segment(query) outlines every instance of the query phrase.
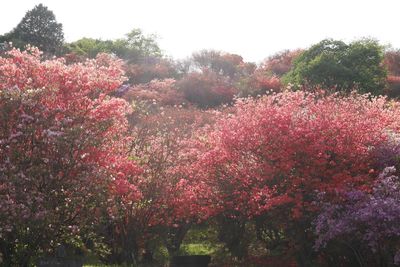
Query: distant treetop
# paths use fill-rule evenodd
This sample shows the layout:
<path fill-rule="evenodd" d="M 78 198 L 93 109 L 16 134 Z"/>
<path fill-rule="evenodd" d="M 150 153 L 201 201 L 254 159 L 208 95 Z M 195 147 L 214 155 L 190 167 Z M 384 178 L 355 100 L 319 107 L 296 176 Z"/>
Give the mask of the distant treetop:
<path fill-rule="evenodd" d="M 126 60 L 131 63 L 147 62 L 154 58 L 158 58 L 162 56 L 161 49 L 157 43 L 155 35 L 144 35 L 140 29 L 135 28 L 126 34 L 125 38 L 115 39 L 117 40 L 105 40 L 89 38 L 83 38 L 81 39 L 66 45 L 67 51 L 84 57 L 93 58 L 99 53 L 112 53 L 121 58 Z"/>
<path fill-rule="evenodd" d="M 10 32 L 0 37 L 0 42 L 12 42 L 14 47 L 23 48 L 28 44 L 37 47 L 44 52 L 51 54 L 59 53 L 64 41 L 64 36 L 61 22 L 57 23 L 54 13 L 42 4 L 38 4 L 33 9 L 28 11 L 17 26 Z"/>
<path fill-rule="evenodd" d="M 284 76 L 284 80 L 297 86 L 322 87 L 329 89 L 335 89 L 339 91 L 350 91 L 356 88 L 358 92 L 366 93 L 381 94 L 386 84 L 386 71 L 383 66 L 384 50 L 382 46 L 375 40 L 367 39 L 363 39 L 347 44 L 342 41 L 330 39 L 325 39 L 306 50 L 295 59 L 293 69 Z"/>

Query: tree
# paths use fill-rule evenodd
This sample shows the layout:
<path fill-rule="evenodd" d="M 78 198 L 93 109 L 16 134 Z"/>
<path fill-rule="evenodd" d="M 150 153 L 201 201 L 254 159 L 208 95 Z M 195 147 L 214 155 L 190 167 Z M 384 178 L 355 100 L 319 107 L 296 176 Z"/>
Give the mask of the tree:
<path fill-rule="evenodd" d="M 140 98 L 136 98 L 134 117 L 130 121 L 133 127 L 131 148 L 132 157 L 135 157 L 143 170 L 138 187 L 141 193 L 141 200 L 137 202 L 118 200 L 112 213 L 113 215 L 108 222 L 113 228 L 113 238 L 106 238 L 112 249 L 111 260 L 115 262 L 126 262 L 131 263 L 140 261 L 140 251 L 150 252 L 155 250 L 155 244 L 163 243 L 167 249 L 170 257 L 174 256 L 178 251 L 184 237 L 186 233 L 192 225 L 204 221 L 209 215 L 205 206 L 197 193 L 200 192 L 198 181 L 191 179 L 187 174 L 187 167 L 192 159 L 186 149 L 185 141 L 195 129 L 211 121 L 212 113 L 190 108 L 163 106 L 159 106 L 162 102 L 155 105 L 140 105 Z M 144 86 L 158 88 L 169 87 L 169 81 L 159 82 L 155 80 L 152 84 Z"/>
<path fill-rule="evenodd" d="M 135 28 L 126 34 L 126 38 L 122 39 L 117 39 L 114 43 L 115 54 L 122 58 L 126 59 L 130 61 L 145 60 L 150 57 L 161 57 L 161 51 L 156 41 L 156 36 L 154 35 L 145 36 L 140 29 Z"/>
<path fill-rule="evenodd" d="M 347 44 L 341 41 L 326 39 L 306 50 L 296 58 L 293 69 L 283 77 L 286 83 L 291 83 L 297 86 L 319 87 L 341 91 L 349 92 L 355 88 L 362 93 L 382 94 L 386 84 L 386 72 L 383 66 L 383 49 L 376 40 L 364 39 Z"/>
<path fill-rule="evenodd" d="M 100 53 L 112 53 L 112 51 L 113 41 L 109 40 L 104 41 L 99 39 L 87 38 L 83 38 L 71 43 L 66 45 L 66 49 L 67 49 L 69 53 L 71 53 L 88 58 L 94 58 Z"/>
<path fill-rule="evenodd" d="M 130 102 L 134 101 L 137 103 L 143 101 L 150 103 L 153 105 L 170 106 L 175 106 L 184 104 L 185 100 L 181 91 L 176 88 L 176 81 L 173 79 L 165 79 L 163 80 L 153 80 L 149 83 L 141 84 L 131 87 L 124 95 L 123 98 Z"/>
<path fill-rule="evenodd" d="M 235 94 L 237 90 L 230 82 L 229 78 L 224 77 L 217 74 L 211 71 L 206 71 L 202 73 L 191 73 L 181 79 L 177 84 L 177 86 L 184 96 L 187 101 L 196 105 L 201 108 L 210 108 L 215 107 L 222 104 L 227 104 L 231 103 Z"/>
<path fill-rule="evenodd" d="M 390 50 L 385 53 L 385 55 L 384 64 L 387 69 L 388 73 L 387 81 L 388 83 L 388 95 L 392 97 L 397 97 L 399 96 L 400 88 L 400 50 Z"/>
<path fill-rule="evenodd" d="M 268 57 L 268 59 L 264 61 L 261 67 L 264 71 L 272 75 L 277 75 L 275 76 L 281 77 L 292 69 L 294 61 L 303 51 L 299 49 L 297 50 L 286 50 L 277 53 L 272 56 Z"/>
<path fill-rule="evenodd" d="M 125 61 L 125 71 L 130 83 L 138 84 L 139 83 L 147 83 L 154 79 L 159 79 L 172 78 L 177 76 L 177 71 L 174 62 L 167 58 L 163 57 L 161 50 L 158 45 L 155 35 L 144 35 L 140 29 L 134 29 L 127 34 L 125 38 L 121 38 L 114 40 L 105 40 L 89 38 L 83 38 L 74 42 L 64 45 L 65 57 L 68 61 L 75 62 L 81 62 L 88 58 L 95 58 L 100 53 L 106 53 L 113 54 Z"/>
<path fill-rule="evenodd" d="M 238 96 L 243 97 L 254 96 L 252 97 L 260 96 L 274 92 L 279 92 L 283 89 L 282 83 L 279 77 L 271 74 L 261 67 L 257 69 L 250 75 L 244 78 L 238 83 L 238 87 L 239 91 Z"/>
<path fill-rule="evenodd" d="M 88 38 L 84 38 L 66 45 L 66 49 L 71 53 L 84 56 L 84 57 L 93 58 L 99 53 L 112 53 L 120 58 L 125 60 L 129 63 L 152 63 L 152 61 L 157 61 L 162 55 L 161 50 L 157 44 L 155 35 L 144 35 L 140 29 L 134 29 L 125 35 L 127 37 L 114 40 L 104 40 Z"/>
<path fill-rule="evenodd" d="M 175 63 L 171 60 L 167 58 L 154 58 L 154 57 L 149 60 L 137 63 L 129 63 L 125 65 L 126 76 L 129 78 L 129 82 L 133 84 L 137 84 L 148 83 L 156 79 L 160 79 L 175 78 L 178 76 L 178 72 L 176 68 Z"/>
<path fill-rule="evenodd" d="M 44 52 L 52 54 L 59 52 L 63 44 L 64 36 L 61 23 L 57 23 L 55 16 L 46 6 L 39 4 L 26 13 L 24 17 L 14 30 L 2 37 L 3 41 L 9 41 L 13 42 L 13 45 L 20 48 L 24 48 L 25 45 L 29 44 L 37 47 Z"/>
<path fill-rule="evenodd" d="M 396 76 L 400 76 L 400 50 L 390 50 L 386 52 L 384 58 L 384 63 L 388 71 L 388 74 L 391 75 Z"/>
<path fill-rule="evenodd" d="M 313 257 L 313 234 L 309 229 L 318 209 L 317 192 L 324 192 L 328 195 L 349 187 L 365 186 L 373 179 L 374 167 L 374 149 L 387 141 L 393 132 L 398 133 L 399 110 L 397 105 L 390 107 L 383 98 L 374 98 L 370 101 L 367 96 L 352 95 L 347 97 L 332 95 L 325 97 L 320 94 L 310 94 L 299 91 L 275 94 L 256 100 L 241 100 L 235 105 L 237 112 L 222 117 L 217 121 L 215 130 L 211 130 L 207 135 L 201 135 L 195 143 L 198 149 L 198 161 L 190 168 L 198 181 L 209 186 L 213 205 L 209 205 L 226 218 L 232 218 L 241 221 L 246 219 L 256 220 L 261 237 L 270 250 L 278 247 L 272 240 L 285 247 L 285 251 L 295 256 L 300 266 L 308 266 Z"/>
<path fill-rule="evenodd" d="M 254 71 L 256 66 L 254 63 L 244 62 L 242 57 L 239 55 L 213 50 L 203 50 L 192 54 L 194 55 L 189 59 L 189 64 L 195 69 L 206 71 L 211 71 L 217 74 L 231 79 L 236 80 L 242 77 L 250 74 Z"/>
<path fill-rule="evenodd" d="M 67 244 L 79 247 L 84 245 L 84 240 L 95 241 L 95 229 L 113 198 L 124 198 L 134 202 L 140 198 L 140 193 L 133 184 L 140 170 L 128 156 L 127 120 L 125 114 L 131 110 L 124 100 L 110 97 L 109 94 L 118 88 L 124 80 L 121 62 L 103 54 L 82 64 L 65 65 L 62 59 L 42 61 L 37 48 L 31 48 L 27 51 L 11 50 L 4 57 L 0 57 L 0 242 L 0 251 L 7 266 L 26 266 L 39 257 L 53 252 L 59 244 Z"/>

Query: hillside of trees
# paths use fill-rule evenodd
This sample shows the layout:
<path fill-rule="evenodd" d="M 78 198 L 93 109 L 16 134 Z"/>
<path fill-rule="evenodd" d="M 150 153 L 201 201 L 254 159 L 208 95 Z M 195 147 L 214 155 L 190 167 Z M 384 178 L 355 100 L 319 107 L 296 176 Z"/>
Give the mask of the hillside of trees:
<path fill-rule="evenodd" d="M 184 60 L 175 60 L 165 55 L 154 35 L 146 35 L 137 28 L 116 40 L 85 38 L 69 43 L 65 42 L 62 25 L 47 7 L 41 4 L 30 10 L 16 27 L 0 37 L 0 266 L 58 266 L 60 260 L 69 266 L 167 266 L 172 259 L 184 255 L 208 255 L 212 258 L 208 266 L 253 266 L 344 267 L 348 266 L 387 267 L 400 265 L 400 81 L 400 50 L 383 46 L 378 40 L 366 38 L 347 43 L 340 40 L 326 39 L 303 49 L 279 51 L 258 64 L 245 61 L 240 55 L 214 50 L 200 50 Z"/>

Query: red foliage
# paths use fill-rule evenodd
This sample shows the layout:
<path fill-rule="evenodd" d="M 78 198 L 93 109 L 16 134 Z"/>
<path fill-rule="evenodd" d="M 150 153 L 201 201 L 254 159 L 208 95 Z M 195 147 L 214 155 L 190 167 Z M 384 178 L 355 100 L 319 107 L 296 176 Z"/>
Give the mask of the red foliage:
<path fill-rule="evenodd" d="M 141 84 L 131 87 L 123 97 L 125 99 L 130 102 L 134 100 L 138 101 L 148 101 L 157 103 L 161 105 L 179 105 L 185 102 L 183 95 L 176 87 L 176 81 L 173 79 L 167 79 L 163 80 L 153 80 L 150 82 L 145 84 Z"/>
<path fill-rule="evenodd" d="M 391 84 L 399 84 L 400 82 L 400 76 L 396 76 L 390 75 L 387 77 L 387 81 Z"/>
<path fill-rule="evenodd" d="M 384 60 L 384 64 L 386 67 L 389 73 L 389 75 L 394 76 L 400 76 L 400 51 L 389 51 L 385 53 Z"/>
<path fill-rule="evenodd" d="M 193 130 L 211 121 L 213 114 L 192 108 L 156 106 L 155 110 L 151 109 L 139 110 L 136 118 L 132 132 L 131 153 L 137 160 L 143 170 L 140 176 L 140 181 L 137 185 L 142 195 L 139 202 L 120 202 L 113 211 L 114 223 L 121 229 L 131 229 L 127 231 L 118 233 L 114 236 L 123 242 L 120 243 L 128 248 L 134 243 L 141 248 L 153 238 L 155 229 L 163 229 L 157 233 L 162 237 L 168 235 L 169 231 L 182 228 L 187 229 L 187 225 L 201 221 L 209 216 L 207 207 L 197 196 L 193 187 L 197 186 L 196 182 L 187 179 L 186 174 L 187 167 L 193 159 L 184 153 L 186 145 L 185 141 L 191 134 Z"/>
<path fill-rule="evenodd" d="M 387 107 L 387 102 L 382 98 L 375 98 L 371 101 L 365 96 L 339 97 L 335 95 L 324 97 L 317 94 L 298 92 L 287 92 L 265 97 L 258 101 L 243 100 L 236 103 L 237 113 L 220 119 L 215 130 L 209 133 L 203 145 L 206 151 L 199 154 L 199 160 L 193 171 L 198 180 L 208 185 L 217 209 L 222 212 L 250 217 L 261 215 L 274 207 L 290 203 L 293 219 L 301 218 L 303 214 L 313 208 L 312 201 L 316 192 L 329 192 L 342 189 L 351 185 L 362 185 L 371 179 L 372 149 L 383 142 L 388 138 L 388 129 L 397 130 L 399 118 L 397 109 Z"/>
<path fill-rule="evenodd" d="M 124 79 L 122 75 L 121 62 L 106 55 L 100 55 L 94 60 L 88 60 L 84 63 L 65 65 L 63 59 L 56 59 L 41 61 L 39 51 L 35 48 L 30 48 L 26 51 L 12 50 L 0 58 L 0 206 L 1 213 L 0 236 L 11 236 L 10 245 L 17 246 L 19 235 L 31 238 L 41 237 L 39 241 L 29 241 L 26 250 L 33 254 L 39 248 L 43 250 L 54 248 L 58 242 L 64 242 L 67 236 L 76 235 L 80 228 L 90 228 L 96 217 L 91 215 L 97 206 L 105 206 L 108 186 L 120 196 L 128 197 L 131 202 L 139 199 L 140 195 L 136 187 L 128 182 L 136 180 L 139 169 L 127 156 L 127 121 L 125 116 L 130 110 L 125 100 L 113 98 L 107 95 L 119 87 Z"/>
<path fill-rule="evenodd" d="M 286 50 L 269 58 L 258 68 L 248 75 L 243 78 L 242 81 L 241 91 L 239 95 L 243 97 L 251 96 L 264 95 L 268 93 L 274 92 L 278 92 L 282 91 L 283 84 L 280 79 L 283 75 L 290 71 L 292 67 L 294 59 L 303 51 L 301 50 L 296 50 L 292 51 Z"/>
<path fill-rule="evenodd" d="M 388 71 L 387 84 L 388 84 L 387 91 L 386 89 L 387 93 L 390 97 L 398 97 L 400 94 L 400 51 L 389 51 L 385 53 L 384 60 L 384 64 Z"/>
<path fill-rule="evenodd" d="M 85 57 L 76 53 L 73 52 L 71 53 L 66 54 L 62 57 L 64 57 L 66 64 L 72 64 L 81 62 L 83 63 L 86 59 Z"/>
<path fill-rule="evenodd" d="M 391 97 L 398 97 L 400 94 L 400 76 L 396 76 L 390 75 L 387 77 L 387 81 L 388 87 L 386 91 L 387 91 L 387 95 Z"/>
<path fill-rule="evenodd" d="M 198 110 L 191 108 L 161 108 L 160 113 L 146 116 L 142 121 L 137 123 L 134 133 L 134 154 L 142 159 L 141 165 L 144 170 L 142 179 L 143 183 L 140 186 L 142 192 L 146 193 L 144 200 L 152 203 L 147 207 L 152 209 L 152 217 L 147 216 L 149 225 L 167 225 L 171 226 L 182 221 L 197 221 L 203 218 L 208 217 L 208 213 L 202 215 L 201 211 L 205 206 L 197 203 L 198 199 L 192 187 L 197 186 L 197 182 L 191 180 L 186 176 L 187 172 L 187 167 L 193 159 L 190 151 L 186 151 L 186 140 L 191 136 L 192 132 L 200 127 L 213 121 L 213 113 Z"/>
<path fill-rule="evenodd" d="M 281 79 L 276 76 L 268 76 L 264 71 L 258 70 L 250 77 L 250 82 L 249 87 L 250 85 L 251 89 L 258 93 L 262 95 L 270 91 L 275 92 L 280 92 L 282 88 L 282 84 L 280 80 Z"/>
<path fill-rule="evenodd" d="M 269 250 L 283 251 L 299 260 L 299 265 L 311 260 L 313 239 L 312 224 L 319 207 L 318 195 L 324 193 L 328 199 L 335 192 L 352 188 L 367 188 L 375 175 L 374 149 L 385 143 L 393 132 L 398 133 L 400 117 L 399 106 L 393 103 L 389 103 L 383 98 L 372 98 L 356 95 L 345 97 L 334 95 L 325 96 L 320 93 L 309 93 L 299 91 L 274 94 L 255 100 L 239 100 L 235 106 L 237 112 L 218 118 L 215 129 L 206 134 L 200 133 L 197 140 L 193 140 L 193 150 L 197 150 L 197 160 L 188 168 L 189 176 L 204 186 L 198 189 L 198 195 L 210 200 L 208 203 L 209 213 L 239 221 L 254 220 L 259 238 Z"/>
<path fill-rule="evenodd" d="M 280 77 L 289 72 L 293 65 L 293 62 L 296 57 L 300 55 L 303 51 L 299 49 L 295 50 L 286 50 L 276 54 L 270 57 L 263 63 L 261 67 L 264 71 L 276 76 Z"/>
<path fill-rule="evenodd" d="M 190 60 L 193 65 L 203 72 L 207 71 L 211 71 L 221 76 L 234 80 L 240 79 L 241 77 L 246 76 L 252 73 L 255 69 L 256 65 L 248 62 L 244 62 L 242 57 L 238 55 L 212 50 L 203 50 L 194 54 Z"/>
<path fill-rule="evenodd" d="M 238 95 L 241 97 L 246 97 L 250 96 L 254 97 L 272 93 L 273 92 L 277 93 L 282 91 L 283 86 L 281 82 L 279 77 L 275 76 L 271 76 L 268 72 L 266 72 L 261 68 L 256 69 L 251 75 L 244 78 L 240 81 L 239 85 L 240 91 Z"/>
<path fill-rule="evenodd" d="M 178 84 L 178 88 L 182 91 L 186 100 L 197 105 L 202 108 L 215 107 L 222 104 L 232 102 L 234 96 L 237 90 L 229 81 L 229 80 L 210 71 L 206 71 L 203 73 L 191 73 L 186 76 L 180 80 Z"/>
<path fill-rule="evenodd" d="M 153 80 L 157 79 L 161 80 L 166 79 L 173 77 L 176 73 L 175 66 L 169 61 L 165 59 L 158 59 L 154 58 L 153 61 L 155 62 L 144 62 L 140 64 L 129 64 L 127 62 L 124 66 L 125 71 L 130 83 L 134 84 L 147 83 Z"/>

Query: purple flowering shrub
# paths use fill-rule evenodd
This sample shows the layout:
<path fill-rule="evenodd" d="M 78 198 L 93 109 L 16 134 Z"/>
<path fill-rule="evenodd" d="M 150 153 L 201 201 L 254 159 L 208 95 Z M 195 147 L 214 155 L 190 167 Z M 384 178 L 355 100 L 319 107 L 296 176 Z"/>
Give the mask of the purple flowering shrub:
<path fill-rule="evenodd" d="M 317 237 L 315 245 L 316 250 L 320 250 L 333 243 L 339 244 L 344 244 L 353 251 L 360 266 L 387 266 L 400 265 L 400 178 L 394 174 L 397 170 L 393 167 L 387 167 L 379 176 L 370 192 L 358 191 L 359 190 L 350 191 L 339 197 L 336 203 L 326 203 L 315 222 L 315 229 Z"/>
<path fill-rule="evenodd" d="M 400 137 L 396 135 L 393 134 L 391 139 L 381 145 L 374 150 L 375 165 L 376 169 L 382 170 L 386 167 L 390 166 L 394 166 L 399 172 L 400 168 Z"/>

